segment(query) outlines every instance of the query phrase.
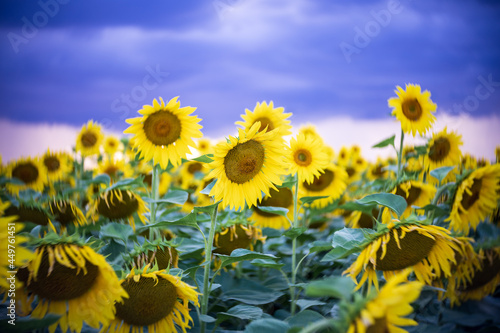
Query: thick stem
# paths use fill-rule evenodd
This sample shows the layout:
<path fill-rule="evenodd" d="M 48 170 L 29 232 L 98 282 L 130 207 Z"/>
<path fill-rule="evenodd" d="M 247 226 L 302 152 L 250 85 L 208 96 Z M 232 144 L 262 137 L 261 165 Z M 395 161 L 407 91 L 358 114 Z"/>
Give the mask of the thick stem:
<path fill-rule="evenodd" d="M 209 279 L 211 263 L 213 243 L 215 234 L 216 223 L 218 207 L 217 203 L 211 216 L 211 222 L 208 239 L 205 242 L 205 260 L 204 265 L 203 292 L 201 306 L 201 315 L 207 315 L 209 296 L 210 292 L 209 285 Z M 206 328 L 206 323 L 200 320 L 201 333 L 204 333 Z"/>
<path fill-rule="evenodd" d="M 292 274 L 291 278 L 291 282 L 292 286 L 290 289 L 291 295 L 290 294 L 291 302 L 291 315 L 294 315 L 296 310 L 296 301 L 295 296 L 296 288 L 295 290 L 296 278 L 296 258 L 297 238 L 295 237 L 292 241 L 292 255 L 291 274 Z M 298 173 L 295 176 L 296 183 L 295 184 L 295 189 L 293 198 L 294 202 L 294 214 L 293 227 L 296 228 L 298 227 L 298 181 L 299 183 L 298 177 Z"/>
<path fill-rule="evenodd" d="M 152 202 L 150 204 L 150 224 L 156 224 L 157 202 L 156 202 L 159 198 L 159 172 L 160 168 L 159 164 L 153 164 L 152 183 L 152 187 L 151 198 Z M 150 241 L 154 241 L 157 234 L 155 228 L 150 228 L 149 231 L 150 231 L 149 235 Z"/>
<path fill-rule="evenodd" d="M 400 145 L 398 153 L 398 159 L 397 174 L 397 178 L 396 182 L 398 182 L 400 179 L 402 171 L 402 162 L 403 148 L 404 136 L 404 132 L 405 131 L 401 130 L 401 136 Z"/>

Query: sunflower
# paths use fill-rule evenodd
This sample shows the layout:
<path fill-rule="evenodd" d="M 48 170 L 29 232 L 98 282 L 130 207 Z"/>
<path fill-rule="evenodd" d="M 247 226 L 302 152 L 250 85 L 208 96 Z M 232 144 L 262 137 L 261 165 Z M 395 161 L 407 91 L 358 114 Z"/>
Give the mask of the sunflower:
<path fill-rule="evenodd" d="M 323 208 L 337 199 L 343 194 L 347 186 L 348 175 L 344 169 L 333 164 L 329 164 L 323 171 L 325 172 L 318 177 L 314 177 L 314 181 L 309 184 L 306 182 L 299 183 L 299 197 L 318 196 L 328 196 L 328 198 L 319 199 L 314 201 L 311 205 L 312 208 Z"/>
<path fill-rule="evenodd" d="M 29 188 L 39 192 L 42 192 L 47 181 L 46 170 L 39 158 L 21 158 L 16 161 L 12 162 L 7 165 L 6 176 L 9 178 L 16 178 L 22 181 L 24 184 L 7 183 L 6 186 L 9 191 L 10 192 L 17 195 L 21 191 Z"/>
<path fill-rule="evenodd" d="M 214 246 L 213 253 L 216 253 L 224 255 L 229 255 L 236 249 L 240 248 L 245 249 L 249 248 L 252 250 L 255 243 L 260 240 L 260 241 L 264 242 L 266 238 L 262 236 L 262 231 L 260 228 L 250 225 L 238 224 L 234 224 L 227 227 L 221 227 L 220 231 L 216 232 L 214 238 Z"/>
<path fill-rule="evenodd" d="M 500 198 L 500 164 L 496 164 L 477 169 L 471 173 L 459 183 L 453 199 L 452 209 L 450 215 L 445 221 L 450 221 L 450 229 L 467 234 L 471 227 L 475 230 L 478 224 L 494 211 L 497 206 L 497 202 Z"/>
<path fill-rule="evenodd" d="M 134 216 L 137 215 L 142 223 L 146 225 L 146 220 L 145 213 L 149 212 L 149 210 L 142 198 L 130 190 L 120 189 L 106 190 L 91 202 L 91 206 L 87 214 L 92 220 L 97 221 L 99 216 L 100 215 L 112 221 L 127 220 L 130 225 L 131 225 L 135 231 L 135 225 Z"/>
<path fill-rule="evenodd" d="M 277 131 L 263 132 L 257 132 L 261 124 L 257 122 L 249 130 L 238 129 L 239 137 L 235 138 L 230 136 L 228 142 L 220 142 L 215 148 L 214 161 L 208 165 L 212 170 L 206 177 L 218 179 L 210 192 L 210 196 L 215 196 L 215 202 L 222 200 L 221 206 L 239 209 L 244 207 L 246 203 L 249 207 L 257 205 L 257 200 L 261 198 L 261 192 L 268 196 L 271 188 L 276 189 L 275 185 L 282 185 L 281 175 L 285 174 L 283 159 L 284 144 Z"/>
<path fill-rule="evenodd" d="M 206 164 L 196 161 L 189 161 L 181 165 L 180 170 L 181 187 L 185 188 L 189 184 L 195 181 L 201 181 L 209 170 Z"/>
<path fill-rule="evenodd" d="M 152 177 L 153 167 L 148 163 L 143 162 L 145 161 L 140 161 L 134 170 L 136 176 L 142 176 L 144 177 L 143 181 L 149 190 L 151 191 L 152 187 Z M 158 192 L 160 197 L 167 193 L 168 189 L 169 189 L 172 182 L 172 176 L 167 172 L 161 169 L 160 174 L 160 178 Z"/>
<path fill-rule="evenodd" d="M 497 146 L 495 150 L 496 162 L 499 163 L 500 163 L 500 145 L 498 146 Z"/>
<path fill-rule="evenodd" d="M 108 324 L 114 317 L 115 310 L 114 302 L 122 300 L 127 294 L 120 284 L 115 272 L 102 255 L 98 254 L 91 248 L 76 241 L 51 240 L 49 245 L 42 242 L 35 250 L 35 258 L 18 271 L 18 279 L 24 283 L 25 288 L 15 291 L 21 309 L 28 309 L 36 296 L 38 300 L 36 307 L 30 315 L 34 318 L 43 318 L 46 314 L 51 313 L 62 316 L 57 322 L 49 327 L 49 331 L 53 333 L 59 325 L 63 333 L 69 329 L 78 332 L 82 330 L 83 322 L 94 328 Z"/>
<path fill-rule="evenodd" d="M 71 167 L 67 159 L 67 154 L 64 154 L 56 152 L 50 152 L 49 148 L 46 153 L 42 157 L 42 161 L 44 166 L 45 166 L 48 179 L 54 181 L 58 180 L 62 180 L 71 171 Z"/>
<path fill-rule="evenodd" d="M 166 169 L 169 162 L 174 166 L 177 167 L 190 151 L 189 146 L 197 147 L 193 139 L 202 137 L 201 126 L 197 123 L 202 120 L 190 114 L 196 110 L 192 107 L 180 107 L 180 102 L 177 101 L 178 97 L 174 97 L 166 105 L 161 97 L 159 103 L 155 98 L 152 106 L 148 105 L 144 105 L 142 110 L 137 111 L 143 116 L 125 120 L 132 125 L 123 132 L 133 134 L 133 143 L 140 153 L 140 157 L 144 158 L 146 162 L 153 159 L 155 163 L 159 163 L 162 169 Z"/>
<path fill-rule="evenodd" d="M 202 155 L 209 154 L 213 153 L 213 146 L 211 140 L 207 138 L 202 138 L 197 141 L 197 145 L 196 148 L 199 154 Z"/>
<path fill-rule="evenodd" d="M 432 170 L 444 166 L 451 166 L 460 165 L 462 156 L 460 149 L 460 147 L 463 143 L 462 140 L 462 136 L 452 132 L 448 133 L 446 126 L 444 130 L 438 133 L 434 133 L 428 145 L 428 150 L 425 156 L 425 165 L 427 169 Z"/>
<path fill-rule="evenodd" d="M 121 282 L 122 287 L 128 292 L 129 298 L 117 303 L 115 318 L 111 323 L 103 326 L 100 332 L 117 333 L 140 332 L 155 332 L 175 333 L 180 329 L 185 333 L 192 319 L 189 313 L 189 302 L 199 307 L 198 294 L 195 288 L 181 281 L 179 277 L 167 274 L 163 271 L 148 271 L 150 266 L 146 266 L 142 272 L 135 273 L 134 268 Z"/>
<path fill-rule="evenodd" d="M 132 266 L 138 268 L 147 265 L 154 266 L 161 270 L 168 269 L 172 267 L 177 268 L 178 264 L 179 254 L 175 247 L 169 242 L 164 239 L 157 239 L 152 242 L 147 241 L 140 247 L 135 248 L 131 253 L 129 261 L 131 262 Z M 173 239 L 171 235 L 169 239 Z"/>
<path fill-rule="evenodd" d="M 322 172 L 328 165 L 330 160 L 323 147 L 323 143 L 319 140 L 313 137 L 306 137 L 303 133 L 297 135 L 297 137 L 291 139 L 289 151 L 286 156 L 290 174 L 298 174 L 298 181 L 303 182 L 312 183 L 315 177 L 319 177 Z"/>
<path fill-rule="evenodd" d="M 95 155 L 99 154 L 99 150 L 101 143 L 103 139 L 103 135 L 101 130 L 101 126 L 93 122 L 93 120 L 89 120 L 82 128 L 77 137 L 76 144 L 76 151 L 81 153 L 82 156 L 88 156 Z"/>
<path fill-rule="evenodd" d="M 13 217 L 17 217 L 16 221 L 23 222 L 28 222 L 44 226 L 48 225 L 50 222 L 49 216 L 43 207 L 38 204 L 32 203 L 19 203 L 19 206 L 11 205 L 5 209 L 5 216 Z"/>
<path fill-rule="evenodd" d="M 342 146 L 337 157 L 336 163 L 340 166 L 347 166 L 351 158 L 351 153 L 350 149 L 345 146 Z"/>
<path fill-rule="evenodd" d="M 265 197 L 259 201 L 258 205 L 252 208 L 253 212 L 251 216 L 247 219 L 250 221 L 255 222 L 254 225 L 260 227 L 268 227 L 276 229 L 287 229 L 290 227 L 290 223 L 293 219 L 293 195 L 291 190 L 285 187 L 281 187 L 276 190 L 272 189 L 270 191 L 270 195 Z M 287 217 L 266 212 L 258 208 L 260 207 L 280 207 L 288 209 Z"/>
<path fill-rule="evenodd" d="M 22 230 L 24 226 L 22 223 L 19 223 L 16 216 L 4 216 L 9 208 L 10 204 L 9 202 L 2 202 L 0 199 L 0 251 L 1 255 L 0 262 L 0 290 L 16 290 L 19 284 L 15 279 L 11 279 L 13 271 L 18 267 L 25 264 L 28 261 L 32 259 L 33 253 L 21 245 L 27 241 L 27 238 L 18 235 Z"/>
<path fill-rule="evenodd" d="M 414 326 L 419 324 L 412 319 L 402 317 L 409 315 L 413 310 L 410 304 L 419 297 L 423 284 L 417 281 L 407 282 L 407 278 L 411 270 L 406 270 L 389 278 L 378 294 L 369 297 L 364 307 L 352 321 L 347 332 L 352 333 L 379 332 L 408 332 L 398 326 Z"/>
<path fill-rule="evenodd" d="M 368 165 L 367 171 L 366 175 L 369 180 L 373 181 L 379 179 L 385 179 L 389 177 L 389 171 L 385 168 L 388 166 L 388 162 L 386 160 L 382 160 L 379 156 L 377 159 L 375 163 L 372 163 Z"/>
<path fill-rule="evenodd" d="M 52 200 L 49 205 L 51 214 L 53 215 L 55 220 L 59 222 L 63 228 L 66 228 L 67 226 L 72 224 L 80 226 L 87 225 L 88 223 L 87 219 L 81 210 L 76 204 L 69 200 L 57 199 Z"/>
<path fill-rule="evenodd" d="M 376 207 L 372 209 L 371 214 L 368 214 L 364 212 L 358 211 L 352 211 L 346 218 L 346 225 L 351 228 L 368 228 L 372 229 L 375 225 L 375 221 L 378 217 L 379 213 L 379 208 Z"/>
<path fill-rule="evenodd" d="M 368 289 L 373 285 L 378 289 L 378 280 L 376 270 L 382 271 L 386 279 L 395 273 L 406 268 L 412 268 L 418 280 L 430 285 L 433 277 L 451 277 L 451 263 L 456 263 L 455 253 L 460 251 L 459 241 L 449 235 L 449 231 L 441 227 L 430 225 L 425 225 L 414 222 L 391 222 L 373 235 L 372 239 L 361 252 L 353 264 L 342 273 L 351 277 L 357 285 L 357 290 L 368 280 Z M 363 271 L 359 285 L 356 278 Z"/>
<path fill-rule="evenodd" d="M 312 124 L 308 124 L 301 126 L 299 129 L 299 134 L 304 134 L 306 138 L 312 137 L 317 139 L 318 140 L 323 141 L 323 140 L 321 136 L 317 131 L 316 126 L 315 126 Z"/>
<path fill-rule="evenodd" d="M 435 195 L 437 190 L 434 186 L 418 181 L 413 180 L 409 180 L 401 183 L 396 186 L 391 192 L 402 197 L 406 200 L 407 206 L 403 214 L 403 217 L 408 218 L 412 211 L 412 206 L 416 206 L 422 208 L 431 203 Z M 423 215 L 424 211 L 421 209 L 417 209 L 418 215 Z M 390 210 L 385 210 L 386 213 Z"/>
<path fill-rule="evenodd" d="M 103 160 L 98 163 L 96 171 L 97 174 L 106 174 L 110 177 L 112 181 L 117 181 L 123 178 L 128 178 L 132 176 L 133 170 L 130 164 L 121 159 L 115 159 L 103 158 Z"/>
<path fill-rule="evenodd" d="M 292 134 L 290 122 L 291 121 L 286 119 L 291 116 L 291 113 L 284 113 L 284 108 L 282 107 L 274 108 L 272 100 L 268 105 L 264 100 L 261 105 L 258 101 L 253 111 L 246 109 L 245 111 L 246 115 L 240 115 L 244 122 L 238 120 L 235 124 L 242 126 L 246 130 L 250 129 L 256 122 L 260 122 L 260 127 L 257 131 L 261 132 L 265 130 L 270 131 L 277 129 L 280 135 L 284 136 Z"/>
<path fill-rule="evenodd" d="M 420 85 L 408 84 L 407 83 L 404 91 L 399 85 L 395 91 L 398 97 L 393 97 L 388 100 L 388 106 L 393 108 L 392 115 L 396 117 L 401 123 L 402 129 L 404 133 L 411 133 L 414 138 L 417 132 L 424 136 L 434 123 L 436 118 L 432 113 L 435 112 L 437 107 L 430 98 L 431 94 L 426 89 L 422 94 Z"/>
<path fill-rule="evenodd" d="M 104 139 L 103 146 L 105 154 L 106 153 L 110 156 L 112 156 L 122 148 L 122 145 L 120 141 L 117 137 L 111 135 L 107 135 Z"/>

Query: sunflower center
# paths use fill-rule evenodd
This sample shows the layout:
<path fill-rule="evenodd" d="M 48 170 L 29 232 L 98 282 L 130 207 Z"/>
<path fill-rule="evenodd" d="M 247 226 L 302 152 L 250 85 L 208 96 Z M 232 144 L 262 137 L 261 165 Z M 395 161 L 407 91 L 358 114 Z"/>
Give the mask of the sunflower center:
<path fill-rule="evenodd" d="M 356 170 L 352 167 L 346 167 L 345 170 L 347 173 L 349 178 L 351 178 L 356 172 Z"/>
<path fill-rule="evenodd" d="M 197 162 L 195 163 L 193 163 L 188 166 L 188 171 L 190 174 L 194 174 L 202 170 L 202 164 Z"/>
<path fill-rule="evenodd" d="M 464 191 L 463 196 L 461 202 L 461 204 L 465 210 L 467 210 L 474 205 L 474 204 L 479 198 L 482 185 L 482 179 L 474 179 L 474 181 L 471 187 L 470 188 L 471 194 L 467 193 L 467 191 Z"/>
<path fill-rule="evenodd" d="M 279 188 L 278 191 L 271 189 L 270 192 L 270 196 L 265 198 L 260 202 L 258 206 L 277 207 L 281 207 L 286 208 L 290 207 L 293 203 L 293 197 L 292 193 L 290 189 L 283 187 L 285 188 Z M 262 211 L 258 207 L 254 207 L 255 212 L 260 215 L 266 217 L 277 217 L 278 215 Z"/>
<path fill-rule="evenodd" d="M 438 138 L 430 148 L 430 150 L 428 156 L 432 161 L 437 162 L 444 160 L 448 155 L 450 151 L 451 147 L 449 140 L 446 138 Z"/>
<path fill-rule="evenodd" d="M 127 218 L 137 211 L 139 207 L 139 203 L 135 196 L 125 190 L 115 190 L 112 196 L 111 193 L 113 192 L 108 192 L 103 195 L 107 197 L 107 204 L 104 197 L 102 195 L 99 199 L 97 210 L 99 214 L 104 216 L 112 220 L 118 220 Z M 122 200 L 119 200 L 118 192 L 120 193 Z"/>
<path fill-rule="evenodd" d="M 124 303 L 116 303 L 116 316 L 127 324 L 135 326 L 148 326 L 153 324 L 168 316 L 173 310 L 177 301 L 177 291 L 175 286 L 169 281 L 160 277 L 156 281 L 152 278 L 146 277 L 141 277 L 137 283 L 133 279 L 122 281 L 122 286 L 129 295 L 129 299 L 124 299 Z"/>
<path fill-rule="evenodd" d="M 386 171 L 383 170 L 383 165 L 379 165 L 381 164 L 377 165 L 372 169 L 372 175 L 377 178 L 384 177 L 386 172 Z"/>
<path fill-rule="evenodd" d="M 417 99 L 406 99 L 402 104 L 402 110 L 404 115 L 410 120 L 415 121 L 419 119 L 422 115 L 422 109 Z"/>
<path fill-rule="evenodd" d="M 13 170 L 12 172 L 12 176 L 21 180 L 26 184 L 29 184 L 36 181 L 37 180 L 39 175 L 39 171 L 37 167 L 29 162 L 25 163 L 21 163 L 16 166 Z"/>
<path fill-rule="evenodd" d="M 300 149 L 294 153 L 294 160 L 297 165 L 302 166 L 309 166 L 312 162 L 312 156 L 310 151 L 304 149 Z"/>
<path fill-rule="evenodd" d="M 92 147 L 96 144 L 97 140 L 97 139 L 96 135 L 91 132 L 90 132 L 86 131 L 88 132 L 83 133 L 81 137 L 81 142 L 84 147 Z"/>
<path fill-rule="evenodd" d="M 179 118 L 175 115 L 169 111 L 165 111 L 156 112 L 148 116 L 144 123 L 144 132 L 149 141 L 156 145 L 161 146 L 166 146 L 171 144 L 175 142 L 180 136 L 182 127 Z"/>
<path fill-rule="evenodd" d="M 214 241 L 215 248 L 213 252 L 225 255 L 230 255 L 232 251 L 238 248 L 246 249 L 251 244 L 252 238 L 252 233 L 249 235 L 245 229 L 243 229 L 241 225 L 237 224 L 237 225 L 232 226 L 233 230 L 229 230 L 225 234 L 218 233 L 216 241 Z M 248 228 L 253 228 L 249 226 Z"/>
<path fill-rule="evenodd" d="M 421 193 L 421 189 L 413 186 L 409 188 L 408 195 L 399 185 L 396 190 L 396 195 L 398 195 L 404 198 L 405 198 L 408 207 L 410 207 L 419 197 Z"/>
<path fill-rule="evenodd" d="M 86 275 L 83 269 L 79 269 L 67 267 L 61 264 L 56 260 L 54 261 L 53 268 L 49 276 L 50 266 L 49 256 L 47 250 L 44 250 L 36 279 L 32 279 L 29 285 L 27 286 L 28 290 L 43 298 L 53 301 L 63 301 L 77 298 L 85 294 L 92 288 L 99 273 L 98 266 L 86 261 L 85 266 L 87 273 Z M 68 255 L 68 259 L 73 266 L 77 266 L 73 260 Z M 22 282 L 27 282 L 27 277 L 23 276 L 19 278 L 25 281 Z"/>
<path fill-rule="evenodd" d="M 375 318 L 374 323 L 367 327 L 366 329 L 366 333 L 388 333 L 389 331 L 388 329 L 386 316 L 384 316 L 380 318 Z"/>
<path fill-rule="evenodd" d="M 334 178 L 334 174 L 332 171 L 328 170 L 324 170 L 324 173 L 319 176 L 320 177 L 315 177 L 312 183 L 308 184 L 307 182 L 303 182 L 303 186 L 308 190 L 310 191 L 317 192 L 321 191 L 325 189 L 333 182 Z"/>
<path fill-rule="evenodd" d="M 267 131 L 272 131 L 274 128 L 273 123 L 269 118 L 265 117 L 259 117 L 261 118 L 258 118 L 254 121 L 254 125 L 256 122 L 260 122 L 261 124 L 260 129 L 259 127 L 259 132 L 264 131 L 266 128 L 267 126 Z"/>
<path fill-rule="evenodd" d="M 119 170 L 119 168 L 115 166 L 111 165 L 112 166 L 109 166 L 103 171 L 112 178 L 116 177 Z"/>
<path fill-rule="evenodd" d="M 472 281 L 467 283 L 467 285 L 459 289 L 461 291 L 471 291 L 484 286 L 490 282 L 500 271 L 500 257 L 495 255 L 496 254 L 492 250 L 489 254 L 493 256 L 493 260 L 489 260 L 488 255 L 487 256 L 488 251 L 486 251 L 484 259 L 482 261 L 482 265 L 483 269 L 480 271 L 476 271 L 472 280 Z"/>
<path fill-rule="evenodd" d="M 244 143 L 238 144 L 228 152 L 224 160 L 225 172 L 228 179 L 237 184 L 242 184 L 250 180 L 259 173 L 264 163 L 265 157 L 265 150 L 261 143 L 254 140 L 251 140 Z"/>
<path fill-rule="evenodd" d="M 383 271 L 387 271 L 400 270 L 415 265 L 428 256 L 432 249 L 436 241 L 433 239 L 421 234 L 417 230 L 406 232 L 404 239 L 400 237 L 402 232 L 399 228 L 397 232 L 401 249 L 399 248 L 392 231 L 390 239 L 386 245 L 387 249 L 384 259 L 380 259 L 382 252 L 382 247 L 377 252 L 377 256 L 376 269 Z"/>
<path fill-rule="evenodd" d="M 60 164 L 59 160 L 55 157 L 51 156 L 48 156 L 44 158 L 44 164 L 47 168 L 49 172 L 53 172 L 59 169 L 60 168 Z"/>
<path fill-rule="evenodd" d="M 55 201 L 50 203 L 50 208 L 52 213 L 54 214 L 55 220 L 59 221 L 63 226 L 65 226 L 74 221 L 77 219 L 75 215 L 71 206 L 71 203 L 68 203 L 64 201 Z"/>

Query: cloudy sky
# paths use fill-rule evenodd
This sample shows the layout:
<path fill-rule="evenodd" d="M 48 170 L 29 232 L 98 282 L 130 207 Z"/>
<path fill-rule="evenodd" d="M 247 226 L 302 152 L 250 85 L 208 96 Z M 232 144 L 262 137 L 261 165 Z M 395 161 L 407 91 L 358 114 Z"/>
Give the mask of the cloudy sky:
<path fill-rule="evenodd" d="M 361 141 L 374 142 L 394 134 L 370 131 L 356 132 L 356 120 L 365 123 L 393 122 L 387 103 L 397 85 L 416 83 L 430 91 L 440 113 L 461 124 L 456 129 L 472 137 L 477 130 L 478 144 L 484 135 L 488 150 L 500 143 L 500 134 L 494 129 L 488 134 L 475 124 L 499 124 L 500 113 L 500 1 L 431 0 L 411 1 L 340 0 L 322 1 L 298 0 L 212 0 L 171 1 L 159 0 L 139 1 L 117 0 L 48 0 L 34 1 L 2 0 L 0 4 L 0 101 L 0 135 L 2 140 L 13 126 L 50 126 L 64 129 L 81 127 L 89 118 L 100 122 L 107 131 L 122 132 L 127 126 L 124 119 L 136 116 L 137 109 L 161 95 L 165 100 L 180 95 L 181 105 L 197 107 L 196 113 L 202 120 L 204 134 L 214 138 L 235 133 L 235 123 L 246 109 L 253 109 L 256 102 L 271 101 L 292 113 L 292 124 L 331 124 L 331 129 L 324 129 L 325 133 L 337 131 L 346 133 L 345 144 Z M 1 140 L 0 154 L 6 155 L 11 144 Z M 341 146 L 341 138 L 335 136 L 334 146 Z M 344 132 L 347 122 L 353 127 Z"/>

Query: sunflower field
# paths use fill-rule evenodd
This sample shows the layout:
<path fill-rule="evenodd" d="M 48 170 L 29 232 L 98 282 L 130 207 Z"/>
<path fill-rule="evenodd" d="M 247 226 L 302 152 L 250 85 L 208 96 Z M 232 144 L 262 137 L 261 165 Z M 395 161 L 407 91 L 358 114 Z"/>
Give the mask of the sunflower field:
<path fill-rule="evenodd" d="M 100 124 L 90 120 L 81 129 L 70 152 L 48 150 L 41 156 L 29 156 L 0 165 L 0 292 L 2 296 L 0 332 L 340 332 L 500 332 L 500 176 L 500 145 L 496 150 L 496 161 L 481 159 L 461 152 L 461 133 L 434 127 L 436 107 L 429 92 L 409 83 L 388 99 L 388 106 L 402 131 L 374 145 L 372 149 L 394 147 L 392 157 L 368 161 L 356 145 L 333 151 L 310 124 L 292 128 L 289 113 L 269 102 L 257 103 L 253 111 L 247 109 L 237 123 L 237 134 L 216 142 L 203 137 L 201 119 L 196 116 L 194 107 L 182 106 L 177 97 L 167 101 L 160 98 L 138 110 L 138 116 L 127 120 L 128 126 L 122 139 L 104 134 Z M 426 143 L 416 146 L 405 144 L 405 137 L 422 137 Z"/>

